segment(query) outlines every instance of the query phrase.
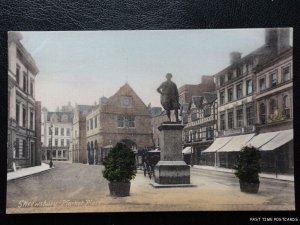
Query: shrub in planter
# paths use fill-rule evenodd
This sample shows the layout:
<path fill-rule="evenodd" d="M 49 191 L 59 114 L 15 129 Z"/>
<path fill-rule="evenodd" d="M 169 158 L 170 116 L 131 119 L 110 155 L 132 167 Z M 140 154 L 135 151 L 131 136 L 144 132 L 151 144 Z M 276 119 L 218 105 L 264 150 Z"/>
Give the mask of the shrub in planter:
<path fill-rule="evenodd" d="M 257 193 L 259 188 L 259 174 L 261 171 L 260 162 L 261 156 L 259 151 L 257 148 L 250 146 L 246 146 L 241 149 L 241 150 L 238 157 L 236 165 L 234 167 L 235 171 L 234 173 L 239 179 L 240 184 L 240 188 L 242 192 L 253 193 Z"/>
<path fill-rule="evenodd" d="M 130 180 L 134 179 L 136 175 L 137 171 L 134 152 L 123 143 L 117 143 L 115 147 L 110 151 L 108 155 L 105 159 L 103 163 L 105 168 L 102 172 L 104 177 L 109 181 L 110 194 L 116 196 L 128 196 L 130 191 Z"/>

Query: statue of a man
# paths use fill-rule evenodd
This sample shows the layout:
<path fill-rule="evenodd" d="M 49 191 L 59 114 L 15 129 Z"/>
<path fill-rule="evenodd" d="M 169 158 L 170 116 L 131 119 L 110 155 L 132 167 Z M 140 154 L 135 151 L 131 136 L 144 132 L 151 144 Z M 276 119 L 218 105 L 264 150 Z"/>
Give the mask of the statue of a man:
<path fill-rule="evenodd" d="M 180 108 L 178 91 L 177 87 L 175 83 L 171 81 L 172 75 L 173 74 L 169 73 L 166 75 L 167 81 L 163 82 L 157 89 L 157 90 L 161 95 L 161 104 L 166 111 L 168 117 L 171 122 L 170 113 L 170 111 L 174 109 L 176 120 L 177 123 L 179 121 L 178 116 L 178 109 Z"/>

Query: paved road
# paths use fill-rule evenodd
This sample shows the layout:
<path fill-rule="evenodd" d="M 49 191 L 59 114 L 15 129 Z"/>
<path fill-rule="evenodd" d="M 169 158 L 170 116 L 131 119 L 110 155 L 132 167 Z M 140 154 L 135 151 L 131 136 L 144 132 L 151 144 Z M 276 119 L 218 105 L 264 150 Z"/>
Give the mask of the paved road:
<path fill-rule="evenodd" d="M 190 211 L 207 210 L 294 210 L 294 183 L 269 179 L 261 179 L 260 190 L 258 194 L 247 194 L 240 192 L 238 181 L 232 174 L 198 169 L 194 168 L 191 169 L 191 182 L 198 186 L 189 188 L 164 188 L 156 189 L 149 185 L 149 178 L 145 178 L 140 170 L 137 176 L 131 185 L 131 196 L 123 198 L 114 198 L 109 195 L 108 183 L 102 176 L 102 166 L 95 165 L 74 164 L 59 162 L 55 162 L 55 168 L 46 172 L 22 179 L 9 181 L 7 185 L 7 213 L 46 212 L 55 212 L 126 211 L 165 211 L 188 210 Z M 33 203 L 38 205 L 33 206 Z"/>

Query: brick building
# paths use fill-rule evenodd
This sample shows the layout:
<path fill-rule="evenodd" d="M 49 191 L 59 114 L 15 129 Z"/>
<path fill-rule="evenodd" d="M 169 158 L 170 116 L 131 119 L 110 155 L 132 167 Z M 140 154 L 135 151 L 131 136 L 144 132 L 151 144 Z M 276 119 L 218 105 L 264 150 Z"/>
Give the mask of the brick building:
<path fill-rule="evenodd" d="M 289 42 L 289 29 L 282 28 L 278 29 L 266 29 L 265 40 L 265 44 L 244 57 L 238 52 L 232 52 L 230 55 L 230 65 L 215 75 L 216 81 L 216 88 L 218 99 L 218 137 L 210 147 L 204 151 L 204 153 L 217 155 L 215 166 L 232 168 L 238 153 L 242 147 L 250 143 L 256 146 L 256 142 L 263 142 L 257 147 L 262 147 L 267 143 L 262 140 L 271 140 L 266 138 L 266 134 L 260 141 L 259 133 L 263 133 L 264 128 L 260 124 L 261 120 L 257 116 L 259 117 L 257 97 L 259 102 L 265 101 L 264 97 L 269 96 L 276 96 L 280 91 L 281 85 L 278 85 L 278 89 L 268 92 L 266 91 L 260 95 L 260 91 L 256 92 L 261 88 L 266 89 L 266 80 L 261 79 L 267 75 L 269 84 L 279 82 L 275 76 L 271 75 L 262 68 L 269 68 L 276 67 L 277 62 L 283 53 L 287 51 L 290 47 Z M 262 114 L 266 117 L 272 118 L 272 115 L 266 115 L 271 111 L 266 112 L 267 107 Z M 291 78 L 284 85 L 290 86 Z M 275 112 L 276 107 L 272 106 L 272 112 Z"/>
<path fill-rule="evenodd" d="M 293 127 L 293 49 L 289 48 L 281 53 L 274 59 L 262 65 L 256 69 L 255 82 L 254 102 L 256 109 L 256 127 L 257 133 L 261 134 L 256 138 L 260 140 L 271 140 L 266 144 L 261 147 L 262 159 L 262 169 L 265 171 L 279 173 L 293 173 L 294 165 L 294 156 Z"/>

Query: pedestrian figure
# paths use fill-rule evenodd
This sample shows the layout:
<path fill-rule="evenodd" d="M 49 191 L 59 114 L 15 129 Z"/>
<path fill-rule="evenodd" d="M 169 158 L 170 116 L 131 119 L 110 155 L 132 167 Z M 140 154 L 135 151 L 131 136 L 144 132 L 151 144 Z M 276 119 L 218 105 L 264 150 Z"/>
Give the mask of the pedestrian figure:
<path fill-rule="evenodd" d="M 147 165 L 146 161 L 144 161 L 143 166 L 144 175 L 146 178 L 147 169 Z"/>

